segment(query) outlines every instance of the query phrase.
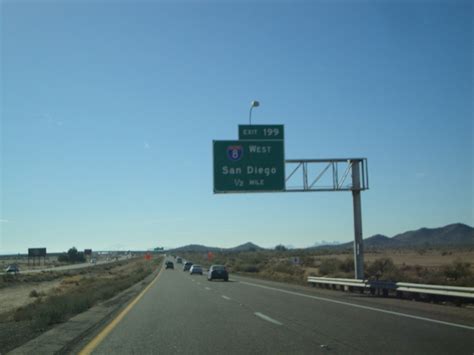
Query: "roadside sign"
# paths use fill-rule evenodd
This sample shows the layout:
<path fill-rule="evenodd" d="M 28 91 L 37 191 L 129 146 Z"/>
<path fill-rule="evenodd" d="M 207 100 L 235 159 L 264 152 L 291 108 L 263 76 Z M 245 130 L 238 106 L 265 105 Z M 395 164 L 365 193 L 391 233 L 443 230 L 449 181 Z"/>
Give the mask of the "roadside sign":
<path fill-rule="evenodd" d="M 225 140 L 225 141 L 213 141 L 214 173 L 214 193 L 239 192 L 252 192 L 281 191 L 285 190 L 285 174 L 284 145 L 283 140 Z"/>
<path fill-rule="evenodd" d="M 47 254 L 46 249 L 47 248 L 28 248 L 28 257 L 46 257 Z"/>
<path fill-rule="evenodd" d="M 284 140 L 284 125 L 239 125 L 239 140 Z"/>

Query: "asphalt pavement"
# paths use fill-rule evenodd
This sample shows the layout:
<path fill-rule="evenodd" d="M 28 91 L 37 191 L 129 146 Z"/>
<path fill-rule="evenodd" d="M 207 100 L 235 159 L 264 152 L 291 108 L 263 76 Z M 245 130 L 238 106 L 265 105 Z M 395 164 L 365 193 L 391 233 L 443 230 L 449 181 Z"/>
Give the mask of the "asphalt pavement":
<path fill-rule="evenodd" d="M 181 270 L 178 266 L 176 270 L 163 270 L 158 278 L 132 307 L 105 332 L 99 333 L 94 340 L 92 354 L 153 354 L 162 353 L 185 354 L 262 354 L 366 353 L 445 354 L 474 354 L 474 313 L 473 309 L 373 297 L 363 295 L 302 287 L 241 277 L 231 275 L 230 282 L 207 281 L 206 276 L 192 275 Z"/>

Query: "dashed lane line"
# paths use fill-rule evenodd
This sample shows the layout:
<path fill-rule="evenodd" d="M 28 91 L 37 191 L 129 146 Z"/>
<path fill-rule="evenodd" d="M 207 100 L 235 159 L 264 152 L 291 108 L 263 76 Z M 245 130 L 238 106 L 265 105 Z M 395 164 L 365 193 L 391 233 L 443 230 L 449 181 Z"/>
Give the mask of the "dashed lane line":
<path fill-rule="evenodd" d="M 255 312 L 254 315 L 258 317 L 271 323 L 282 326 L 282 323 L 266 315 L 259 312 Z"/>

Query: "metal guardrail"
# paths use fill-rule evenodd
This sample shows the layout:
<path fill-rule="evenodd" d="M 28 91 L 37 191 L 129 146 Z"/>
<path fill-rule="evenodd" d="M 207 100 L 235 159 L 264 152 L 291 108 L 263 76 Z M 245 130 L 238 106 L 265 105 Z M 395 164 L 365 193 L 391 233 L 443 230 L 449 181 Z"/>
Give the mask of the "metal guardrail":
<path fill-rule="evenodd" d="M 428 294 L 446 296 L 468 298 L 474 299 L 474 287 L 462 287 L 450 286 L 432 285 L 422 284 L 404 283 L 396 283 L 396 291 L 401 292 L 406 292 Z"/>
<path fill-rule="evenodd" d="M 474 287 L 460 287 L 454 286 L 432 285 L 425 284 L 405 283 L 400 282 L 396 283 L 392 282 L 373 280 L 363 280 L 338 278 L 316 277 L 310 277 L 307 278 L 308 283 L 330 286 L 333 288 L 337 288 L 337 286 L 350 289 L 356 287 L 363 291 L 364 289 L 368 289 L 373 293 L 377 290 L 382 290 L 384 295 L 388 295 L 388 291 L 391 290 L 396 291 L 399 295 L 404 293 L 435 295 L 441 296 L 463 298 L 474 299 Z"/>
<path fill-rule="evenodd" d="M 308 277 L 308 282 L 311 283 L 316 283 L 330 285 L 338 286 L 359 287 L 363 287 L 363 288 L 367 287 L 364 280 L 351 279 L 333 278 Z"/>

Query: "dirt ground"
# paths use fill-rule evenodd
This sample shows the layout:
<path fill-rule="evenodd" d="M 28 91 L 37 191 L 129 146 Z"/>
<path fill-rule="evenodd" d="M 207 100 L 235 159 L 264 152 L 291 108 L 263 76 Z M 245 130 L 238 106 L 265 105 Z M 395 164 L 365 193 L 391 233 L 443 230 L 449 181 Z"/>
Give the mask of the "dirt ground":
<path fill-rule="evenodd" d="M 130 267 L 130 263 L 122 262 L 116 264 L 103 265 L 96 267 L 84 269 L 76 269 L 65 274 L 60 274 L 62 276 L 55 280 L 38 282 L 34 279 L 40 277 L 38 274 L 24 275 L 26 279 L 19 283 L 6 284 L 0 290 L 0 315 L 7 312 L 33 302 L 38 298 L 36 297 L 31 297 L 30 294 L 34 289 L 40 296 L 45 296 L 60 293 L 77 286 L 83 278 L 99 277 L 102 279 L 112 278 L 118 273 L 125 273 Z"/>
<path fill-rule="evenodd" d="M 474 267 L 474 250 L 429 250 L 425 251 L 407 250 L 396 249 L 394 250 L 366 251 L 364 254 L 364 261 L 368 262 L 372 262 L 377 259 L 388 257 L 392 259 L 396 266 L 409 265 L 418 265 L 426 267 L 438 267 L 451 264 L 454 261 L 458 260 L 472 263 L 471 267 Z M 346 253 L 344 254 L 331 254 L 319 256 L 316 257 L 317 259 L 336 258 L 343 260 L 353 255 Z"/>
<path fill-rule="evenodd" d="M 162 257 L 157 257 L 150 261 L 146 261 L 142 258 L 134 258 L 106 264 L 101 264 L 86 268 L 13 275 L 0 275 L 0 354 L 15 348 L 53 327 L 57 324 L 65 321 L 76 314 L 84 311 L 98 302 L 109 299 L 119 292 L 138 282 L 158 268 L 161 262 Z"/>
<path fill-rule="evenodd" d="M 53 281 L 48 281 L 28 284 L 14 285 L 10 287 L 2 288 L 0 294 L 0 314 L 22 306 L 26 305 L 35 301 L 37 297 L 30 297 L 30 293 L 35 290 L 40 294 L 47 294 L 60 285 L 61 280 L 55 280 Z"/>

